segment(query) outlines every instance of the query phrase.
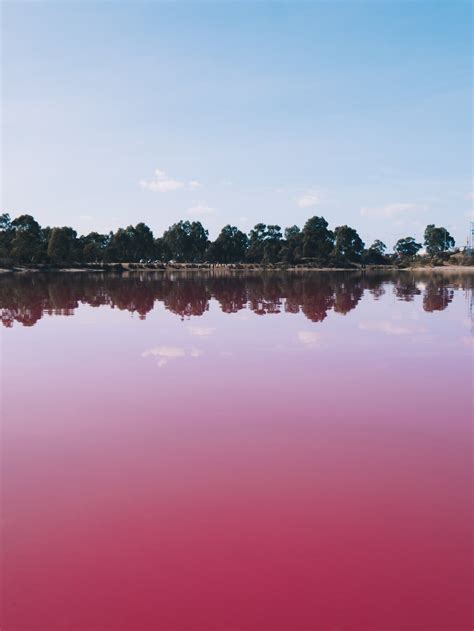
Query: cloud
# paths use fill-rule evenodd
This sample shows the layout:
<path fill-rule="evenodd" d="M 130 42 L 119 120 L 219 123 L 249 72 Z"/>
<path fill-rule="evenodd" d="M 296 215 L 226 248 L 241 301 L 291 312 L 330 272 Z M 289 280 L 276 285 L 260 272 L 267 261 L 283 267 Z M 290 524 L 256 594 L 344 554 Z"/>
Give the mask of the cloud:
<path fill-rule="evenodd" d="M 321 334 L 314 331 L 299 331 L 297 334 L 298 340 L 307 347 L 311 347 L 320 346 L 323 339 L 323 337 Z"/>
<path fill-rule="evenodd" d="M 210 215 L 215 214 L 216 210 L 213 208 L 201 203 L 191 207 L 187 210 L 187 214 L 191 216 L 197 216 Z"/>
<path fill-rule="evenodd" d="M 411 203 L 394 203 L 376 207 L 362 207 L 359 212 L 362 216 L 386 218 L 392 218 L 397 217 L 402 214 L 423 210 L 424 208 L 419 205 Z"/>
<path fill-rule="evenodd" d="M 189 190 L 195 190 L 201 187 L 201 186 L 200 182 L 196 180 L 193 180 L 188 183 Z"/>
<path fill-rule="evenodd" d="M 320 202 L 320 197 L 317 195 L 313 193 L 309 193 L 304 195 L 298 199 L 298 206 L 301 208 L 307 208 L 312 207 L 316 205 Z"/>
<path fill-rule="evenodd" d="M 139 182 L 141 187 L 152 191 L 157 192 L 163 193 L 178 190 L 184 186 L 183 182 L 174 179 L 170 177 L 163 171 L 159 169 L 156 169 L 154 179 L 150 181 L 142 180 Z"/>
<path fill-rule="evenodd" d="M 388 335 L 403 335 L 426 332 L 425 327 L 413 327 L 401 326 L 389 321 L 381 320 L 379 321 L 366 321 L 358 323 L 361 330 L 384 333 Z"/>
<path fill-rule="evenodd" d="M 142 357 L 147 357 L 151 356 L 157 358 L 157 367 L 163 367 L 171 360 L 187 357 L 187 356 L 195 358 L 200 357 L 203 353 L 202 351 L 193 347 L 188 351 L 182 347 L 164 346 L 159 346 L 147 350 L 142 353 Z"/>
<path fill-rule="evenodd" d="M 214 332 L 214 328 L 210 327 L 193 326 L 189 326 L 188 329 L 189 333 L 196 336 L 201 337 L 205 337 L 209 336 Z"/>
<path fill-rule="evenodd" d="M 465 199 L 469 201 L 473 201 L 474 199 L 474 192 L 472 191 L 465 195 Z"/>

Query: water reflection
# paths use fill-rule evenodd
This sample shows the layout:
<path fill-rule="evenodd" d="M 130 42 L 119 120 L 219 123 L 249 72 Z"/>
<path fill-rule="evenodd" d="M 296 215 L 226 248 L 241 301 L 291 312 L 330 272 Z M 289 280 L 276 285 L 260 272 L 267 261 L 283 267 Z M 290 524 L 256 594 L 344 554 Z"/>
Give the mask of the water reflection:
<path fill-rule="evenodd" d="M 216 274 L 188 273 L 184 274 L 140 273 L 118 275 L 86 274 L 45 274 L 35 273 L 20 275 L 4 274 L 0 279 L 0 316 L 4 327 L 12 327 L 15 321 L 27 327 L 35 324 L 45 315 L 72 315 L 81 303 L 96 307 L 104 305 L 137 314 L 142 320 L 154 307 L 156 302 L 162 303 L 166 309 L 183 319 L 202 315 L 208 310 L 211 299 L 217 301 L 223 313 L 234 313 L 247 309 L 259 315 L 302 312 L 311 322 L 322 322 L 330 311 L 344 315 L 355 309 L 365 294 L 376 300 L 388 291 L 392 291 L 398 300 L 411 301 L 422 295 L 423 309 L 428 312 L 445 310 L 451 302 L 456 289 L 472 289 L 474 276 L 468 273 L 424 272 L 336 273 L 314 273 Z"/>

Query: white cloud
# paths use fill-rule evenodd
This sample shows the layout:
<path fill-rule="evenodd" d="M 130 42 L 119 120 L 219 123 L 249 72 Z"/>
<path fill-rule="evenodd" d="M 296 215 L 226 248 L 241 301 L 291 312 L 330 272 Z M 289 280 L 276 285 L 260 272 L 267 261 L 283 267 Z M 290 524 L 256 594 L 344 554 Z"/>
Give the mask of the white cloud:
<path fill-rule="evenodd" d="M 376 207 L 364 207 L 360 209 L 360 215 L 371 217 L 390 218 L 397 217 L 402 214 L 423 210 L 424 208 L 419 205 L 411 203 L 394 203 Z"/>
<path fill-rule="evenodd" d="M 245 216 L 239 216 L 238 219 L 239 222 L 245 225 L 249 223 L 249 218 Z"/>
<path fill-rule="evenodd" d="M 156 169 L 154 179 L 150 181 L 142 180 L 140 182 L 140 186 L 154 192 L 159 192 L 161 193 L 173 191 L 182 188 L 184 184 L 180 181 L 174 179 L 170 177 L 163 171 L 159 169 Z"/>
<path fill-rule="evenodd" d="M 205 337 L 209 336 L 214 332 L 214 328 L 210 327 L 193 326 L 189 326 L 188 329 L 189 333 L 196 336 L 201 337 Z"/>
<path fill-rule="evenodd" d="M 413 327 L 401 326 L 389 321 L 379 320 L 381 321 L 367 321 L 359 323 L 359 328 L 366 331 L 377 332 L 381 332 L 390 335 L 403 335 L 426 332 L 425 328 L 420 326 L 420 327 L 415 326 Z"/>
<path fill-rule="evenodd" d="M 213 208 L 201 203 L 199 203 L 187 209 L 187 214 L 191 216 L 197 216 L 210 215 L 215 214 L 216 210 Z"/>
<path fill-rule="evenodd" d="M 474 192 L 472 191 L 465 195 L 465 199 L 469 201 L 473 201 L 474 199 Z"/>
<path fill-rule="evenodd" d="M 319 346 L 323 340 L 323 336 L 321 334 L 314 331 L 298 331 L 297 336 L 299 341 L 306 346 L 311 347 Z"/>
<path fill-rule="evenodd" d="M 307 208 L 312 207 L 316 205 L 320 202 L 320 197 L 317 195 L 313 193 L 309 193 L 304 195 L 298 199 L 298 206 L 301 208 Z"/>
<path fill-rule="evenodd" d="M 201 186 L 200 182 L 196 180 L 193 180 L 188 183 L 189 190 L 195 190 L 201 187 Z"/>

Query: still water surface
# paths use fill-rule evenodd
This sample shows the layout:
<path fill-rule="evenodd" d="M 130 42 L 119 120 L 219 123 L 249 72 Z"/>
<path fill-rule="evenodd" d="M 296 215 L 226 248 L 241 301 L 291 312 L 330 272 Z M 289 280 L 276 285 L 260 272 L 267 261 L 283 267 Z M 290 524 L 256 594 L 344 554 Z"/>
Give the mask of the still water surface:
<path fill-rule="evenodd" d="M 74 274 L 9 276 L 0 277 L 2 388 L 2 484 L 1 491 L 2 631 L 468 631 L 472 630 L 472 332 L 471 293 L 473 275 L 405 273 L 372 275 L 315 273 L 216 276 L 137 274 L 126 277 Z"/>

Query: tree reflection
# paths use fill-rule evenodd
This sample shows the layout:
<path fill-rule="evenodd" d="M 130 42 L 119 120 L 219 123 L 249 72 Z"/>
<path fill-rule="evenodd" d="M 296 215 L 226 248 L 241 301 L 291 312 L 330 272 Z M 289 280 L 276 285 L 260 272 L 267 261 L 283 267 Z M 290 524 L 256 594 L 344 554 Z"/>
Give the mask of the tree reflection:
<path fill-rule="evenodd" d="M 390 285 L 398 300 L 411 301 L 422 294 L 423 310 L 430 312 L 443 310 L 450 304 L 457 288 L 470 289 L 473 284 L 473 276 L 465 273 L 456 274 L 421 272 L 414 274 L 390 272 L 372 273 L 344 272 L 302 273 L 238 273 L 218 272 L 202 274 L 198 273 L 137 273 L 119 275 L 111 274 L 55 273 L 5 274 L 0 277 L 0 317 L 3 325 L 8 328 L 16 322 L 24 326 L 32 326 L 44 316 L 71 316 L 82 303 L 94 307 L 106 306 L 135 313 L 143 320 L 158 302 L 182 319 L 203 315 L 208 310 L 211 300 L 215 300 L 223 313 L 237 313 L 245 308 L 260 316 L 284 313 L 303 313 L 311 322 L 323 322 L 331 310 L 344 316 L 356 308 L 366 292 L 373 299 L 379 299 Z"/>

